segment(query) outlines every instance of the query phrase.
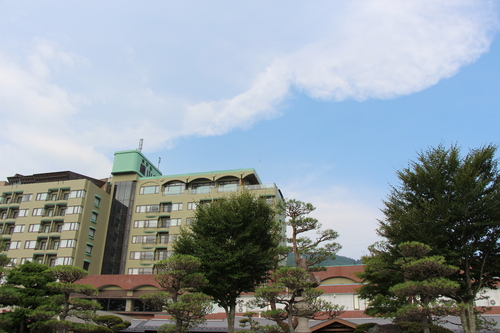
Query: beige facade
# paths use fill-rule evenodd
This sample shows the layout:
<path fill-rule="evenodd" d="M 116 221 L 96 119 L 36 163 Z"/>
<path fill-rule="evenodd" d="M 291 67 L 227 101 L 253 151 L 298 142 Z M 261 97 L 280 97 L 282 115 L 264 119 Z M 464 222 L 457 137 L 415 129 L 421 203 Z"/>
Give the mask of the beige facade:
<path fill-rule="evenodd" d="M 153 176 L 143 178 L 135 165 L 129 163 L 129 168 L 116 165 L 117 161 L 116 154 L 111 183 L 113 202 L 109 228 L 117 229 L 113 226 L 125 226 L 121 232 L 114 235 L 108 234 L 108 249 L 105 253 L 110 255 L 105 261 L 102 274 L 153 274 L 155 262 L 167 258 L 172 252 L 172 245 L 179 234 L 181 227 L 189 226 L 197 205 L 205 203 L 222 198 L 242 189 L 247 189 L 259 197 L 264 197 L 270 203 L 275 203 L 283 198 L 275 184 L 262 184 L 254 169 L 242 169 L 174 175 L 162 175 L 152 167 L 149 161 L 137 151 L 120 152 L 120 163 L 130 160 L 146 162 L 146 168 Z M 123 211 L 127 205 L 127 213 L 113 214 L 118 205 Z M 116 239 L 123 239 L 123 243 L 119 244 Z M 120 197 L 121 203 L 117 202 L 116 197 Z M 124 197 L 121 193 L 125 193 L 129 197 Z M 126 190 L 121 190 L 125 186 Z"/>
<path fill-rule="evenodd" d="M 90 274 L 153 274 L 155 262 L 167 258 L 172 252 L 172 245 L 183 227 L 189 226 L 197 205 L 219 199 L 245 188 L 270 203 L 276 203 L 283 198 L 275 184 L 263 184 L 254 169 L 243 169 L 172 175 L 163 175 L 139 150 L 116 152 L 111 179 L 99 180 L 67 171 L 26 176 L 16 175 L 8 178 L 8 182 L 0 183 L 0 234 L 7 247 L 3 253 L 12 259 L 13 264 L 21 264 L 28 260 L 50 265 L 68 264 L 87 269 Z"/>
<path fill-rule="evenodd" d="M 9 178 L 9 182 L 0 185 L 0 224 L 1 236 L 5 246 L 4 254 L 11 258 L 13 264 L 21 264 L 28 260 L 53 266 L 61 264 L 68 264 L 87 269 L 90 274 L 99 274 L 101 270 L 109 208 L 109 195 L 106 190 L 107 182 L 90 178 L 68 171 L 26 176 L 17 175 Z"/>

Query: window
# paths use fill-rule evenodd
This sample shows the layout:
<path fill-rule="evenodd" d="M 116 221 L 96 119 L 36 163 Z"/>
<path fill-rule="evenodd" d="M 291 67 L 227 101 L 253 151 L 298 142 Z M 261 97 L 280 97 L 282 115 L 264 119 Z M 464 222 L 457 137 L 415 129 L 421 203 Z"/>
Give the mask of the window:
<path fill-rule="evenodd" d="M 136 213 L 143 213 L 154 212 L 158 212 L 159 210 L 159 205 L 140 205 L 136 206 Z"/>
<path fill-rule="evenodd" d="M 153 273 L 153 269 L 149 267 L 147 268 L 129 268 L 128 270 L 128 274 L 133 275 L 140 275 L 151 274 Z"/>
<path fill-rule="evenodd" d="M 168 234 L 159 234 L 158 240 L 158 244 L 168 244 Z"/>
<path fill-rule="evenodd" d="M 20 210 L 19 211 L 18 216 L 21 217 L 25 217 L 29 215 L 29 209 L 22 209 Z"/>
<path fill-rule="evenodd" d="M 152 235 L 147 235 L 149 236 L 133 236 L 132 239 L 132 243 L 136 244 L 139 243 L 155 243 L 156 241 L 156 236 Z"/>
<path fill-rule="evenodd" d="M 66 210 L 65 215 L 74 214 L 81 214 L 82 210 L 82 206 L 68 206 Z"/>
<path fill-rule="evenodd" d="M 159 186 L 155 185 L 157 186 L 144 186 L 140 188 L 140 194 L 155 194 L 159 193 Z"/>
<path fill-rule="evenodd" d="M 85 190 L 74 190 L 70 192 L 69 197 L 70 198 L 84 198 L 86 193 Z"/>
<path fill-rule="evenodd" d="M 93 211 L 92 212 L 91 217 L 91 221 L 96 222 L 98 217 L 98 213 Z"/>
<path fill-rule="evenodd" d="M 192 188 L 195 193 L 209 193 L 211 189 L 212 188 L 214 187 L 214 183 L 212 182 L 208 182 L 206 183 L 197 183 L 192 185 Z"/>
<path fill-rule="evenodd" d="M 62 230 L 65 231 L 79 230 L 79 223 L 77 222 L 67 222 L 63 224 L 63 226 Z"/>
<path fill-rule="evenodd" d="M 90 227 L 89 229 L 88 238 L 89 236 L 92 240 L 93 239 L 95 235 L 95 231 L 96 231 L 94 228 Z"/>
<path fill-rule="evenodd" d="M 173 218 L 175 219 L 170 219 L 170 226 L 180 226 L 181 224 L 182 219 L 180 218 Z"/>
<path fill-rule="evenodd" d="M 166 185 L 164 189 L 164 194 L 167 195 L 176 195 L 183 194 L 185 188 L 185 184 L 180 182 L 175 182 L 177 183 L 171 183 Z"/>
<path fill-rule="evenodd" d="M 9 258 L 10 260 L 10 262 L 5 266 L 10 267 L 15 266 L 17 263 L 17 258 Z"/>
<path fill-rule="evenodd" d="M 42 228 L 42 232 L 47 233 L 51 232 L 50 231 L 50 224 L 45 224 L 47 225 L 43 225 Z"/>
<path fill-rule="evenodd" d="M 12 212 L 12 218 L 14 218 L 14 219 L 18 217 L 19 212 L 20 211 L 16 210 Z"/>
<path fill-rule="evenodd" d="M 168 241 L 171 242 L 175 242 L 177 239 L 179 235 L 175 234 L 177 235 L 168 235 Z"/>
<path fill-rule="evenodd" d="M 46 201 L 48 198 L 48 193 L 38 193 L 36 196 L 36 201 Z"/>
<path fill-rule="evenodd" d="M 31 224 L 30 226 L 29 224 L 28 232 L 39 232 L 41 228 L 41 225 L 39 224 Z"/>
<path fill-rule="evenodd" d="M 26 241 L 25 244 L 24 248 L 27 249 L 35 249 L 37 244 L 37 241 L 33 241 L 35 240 L 31 241 Z"/>
<path fill-rule="evenodd" d="M 24 202 L 30 201 L 32 200 L 32 196 L 34 195 L 31 194 L 23 194 L 22 199 L 21 201 Z"/>
<path fill-rule="evenodd" d="M 13 233 L 19 233 L 24 232 L 25 226 L 26 225 L 16 225 L 14 228 Z"/>
<path fill-rule="evenodd" d="M 197 205 L 197 203 L 195 202 L 188 202 L 187 204 L 187 208 L 188 210 L 192 210 L 196 209 Z"/>
<path fill-rule="evenodd" d="M 47 246 L 47 242 L 45 241 L 41 241 L 39 246 L 39 250 L 46 250 Z"/>
<path fill-rule="evenodd" d="M 63 200 L 68 200 L 69 198 L 70 193 L 68 192 L 66 192 L 62 194 L 63 198 Z"/>
<path fill-rule="evenodd" d="M 43 216 L 45 211 L 43 208 L 34 208 L 32 212 L 32 216 Z"/>
<path fill-rule="evenodd" d="M 180 218 L 175 218 L 173 219 L 162 219 L 161 222 L 161 227 L 163 228 L 167 228 L 173 226 L 180 226 L 181 224 L 182 219 Z"/>
<path fill-rule="evenodd" d="M 62 216 L 65 216 L 66 212 L 66 208 L 61 208 L 60 210 L 60 214 L 58 215 Z"/>
<path fill-rule="evenodd" d="M 72 265 L 73 263 L 73 258 L 71 257 L 60 257 L 55 260 L 55 265 Z"/>
<path fill-rule="evenodd" d="M 85 253 L 89 255 L 92 253 L 93 247 L 92 245 L 87 244 L 86 247 L 86 251 Z"/>
<path fill-rule="evenodd" d="M 167 212 L 174 211 L 182 210 L 183 204 L 181 203 L 171 203 L 169 204 L 164 204 L 163 208 L 163 212 Z"/>
<path fill-rule="evenodd" d="M 134 260 L 153 260 L 154 258 L 154 251 L 131 251 L 130 254 L 129 259 Z"/>
<path fill-rule="evenodd" d="M 51 208 L 47 210 L 47 212 L 46 216 L 51 217 L 54 215 L 54 210 L 55 209 Z"/>
<path fill-rule="evenodd" d="M 49 266 L 51 267 L 55 267 L 56 265 L 56 258 L 50 258 L 49 261 Z"/>
<path fill-rule="evenodd" d="M 162 250 L 161 250 L 157 252 L 157 260 L 163 260 L 168 258 L 169 256 L 169 255 L 168 251 Z"/>
<path fill-rule="evenodd" d="M 90 266 L 90 262 L 88 261 L 84 261 L 83 265 L 83 269 L 87 271 L 88 271 Z"/>
<path fill-rule="evenodd" d="M 25 263 L 26 262 L 33 262 L 33 258 L 21 258 L 20 263 L 21 265 Z"/>
<path fill-rule="evenodd" d="M 19 241 L 13 241 L 10 243 L 9 250 L 13 250 L 21 248 L 20 247 L 21 242 Z"/>
<path fill-rule="evenodd" d="M 63 226 L 63 224 L 59 224 L 55 225 L 55 232 L 59 232 L 58 233 L 62 232 Z"/>
<path fill-rule="evenodd" d="M 10 196 L 6 196 L 4 202 L 5 200 L 5 204 L 10 204 L 12 199 Z"/>
<path fill-rule="evenodd" d="M 51 194 L 51 201 L 57 201 L 57 194 Z"/>
<path fill-rule="evenodd" d="M 237 191 L 238 186 L 239 182 L 238 180 L 232 180 L 230 181 L 221 181 L 218 183 L 219 185 L 218 191 L 221 192 L 228 192 Z"/>
<path fill-rule="evenodd" d="M 94 206 L 98 207 L 100 206 L 101 198 L 97 196 L 96 196 L 94 200 Z"/>
<path fill-rule="evenodd" d="M 194 219 L 193 217 L 189 217 L 187 218 L 186 219 L 186 225 L 191 225 L 194 220 Z"/>
<path fill-rule="evenodd" d="M 0 214 L 0 219 L 6 219 L 7 217 L 7 211 L 2 211 Z"/>
<path fill-rule="evenodd" d="M 60 241 L 54 241 L 53 245 L 53 249 L 56 250 L 59 248 Z"/>
<path fill-rule="evenodd" d="M 158 221 L 156 220 L 137 220 L 135 221 L 134 222 L 134 228 L 156 228 L 158 223 Z"/>
<path fill-rule="evenodd" d="M 59 248 L 74 248 L 76 245 L 76 239 L 61 239 L 59 244 Z"/>

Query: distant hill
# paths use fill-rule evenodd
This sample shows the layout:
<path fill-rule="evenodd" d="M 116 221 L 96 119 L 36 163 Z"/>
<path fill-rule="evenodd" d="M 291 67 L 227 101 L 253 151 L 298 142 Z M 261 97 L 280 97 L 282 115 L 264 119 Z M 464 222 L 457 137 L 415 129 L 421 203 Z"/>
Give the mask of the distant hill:
<path fill-rule="evenodd" d="M 348 257 L 340 256 L 335 256 L 337 257 L 333 260 L 327 260 L 316 266 L 321 266 L 325 267 L 332 266 L 337 266 L 356 265 L 361 265 L 363 264 L 361 260 L 357 259 L 353 259 Z M 288 256 L 286 265 L 289 266 L 295 266 L 293 255 L 291 252 Z"/>

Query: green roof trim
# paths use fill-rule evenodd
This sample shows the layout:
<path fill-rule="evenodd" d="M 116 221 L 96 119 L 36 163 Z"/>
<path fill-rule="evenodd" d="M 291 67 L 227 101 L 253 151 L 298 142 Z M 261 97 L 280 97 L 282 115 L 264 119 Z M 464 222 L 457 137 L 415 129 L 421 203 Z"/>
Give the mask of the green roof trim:
<path fill-rule="evenodd" d="M 112 175 L 121 174 L 125 174 L 134 173 L 142 177 L 157 177 L 162 175 L 161 171 L 155 167 L 153 163 L 143 155 L 140 151 L 136 150 L 129 150 L 123 151 L 115 152 L 113 165 L 111 173 Z"/>

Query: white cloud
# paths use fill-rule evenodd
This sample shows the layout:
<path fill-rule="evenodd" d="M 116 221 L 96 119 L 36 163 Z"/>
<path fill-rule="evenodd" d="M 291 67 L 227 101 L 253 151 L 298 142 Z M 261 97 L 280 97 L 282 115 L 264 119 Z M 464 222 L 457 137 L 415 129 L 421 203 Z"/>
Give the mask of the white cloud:
<path fill-rule="evenodd" d="M 171 146 L 176 137 L 221 135 L 237 128 L 249 128 L 257 121 L 281 115 L 280 104 L 296 89 L 312 97 L 335 101 L 347 99 L 391 98 L 419 91 L 455 74 L 462 67 L 473 62 L 489 48 L 496 25 L 492 2 L 467 0 L 417 1 L 366 0 L 328 6 L 325 1 L 323 10 L 316 8 L 321 5 L 298 7 L 302 12 L 289 15 L 290 6 L 285 13 L 293 19 L 275 22 L 272 15 L 256 9 L 251 17 L 241 16 L 245 34 L 252 35 L 249 23 L 259 24 L 258 39 L 252 40 L 253 52 L 243 48 L 239 55 L 237 44 L 231 46 L 230 58 L 225 57 L 224 51 L 209 47 L 211 34 L 198 28 L 189 30 L 191 38 L 200 32 L 205 40 L 200 41 L 210 53 L 210 57 L 198 56 L 203 59 L 197 66 L 209 68 L 213 62 L 217 71 L 226 71 L 225 62 L 232 62 L 228 72 L 218 76 L 228 80 L 233 77 L 236 86 L 243 90 L 232 97 L 200 101 L 196 93 L 177 96 L 152 80 L 151 72 L 164 65 L 174 69 L 176 62 L 146 64 L 144 54 L 155 50 L 137 50 L 141 45 L 126 45 L 118 66 L 105 66 L 119 61 L 93 49 L 80 48 L 81 55 L 63 48 L 61 41 L 50 41 L 44 36 L 36 36 L 28 54 L 19 55 L 0 50 L 0 111 L 4 128 L 0 135 L 2 141 L 0 155 L 23 151 L 23 156 L 15 160 L 38 160 L 43 155 L 49 162 L 37 165 L 34 172 L 50 170 L 68 159 L 81 170 L 88 172 L 110 172 L 95 166 L 95 160 L 108 161 L 113 150 L 135 148 L 140 137 L 146 140 L 145 152 Z M 281 46 L 273 33 L 283 21 L 285 31 L 297 31 L 297 39 L 289 38 Z M 237 72 L 233 72 L 236 57 L 245 59 L 242 77 L 254 79 L 244 84 Z M 2 163 L 0 173 L 5 175 L 20 171 L 17 163 Z M 217 47 L 246 41 L 223 40 L 220 35 L 214 35 Z M 175 61 L 189 53 L 185 68 L 196 58 L 197 51 L 185 50 Z M 235 26 L 231 38 L 236 34 L 238 18 L 225 18 Z M 47 150 L 38 144 L 45 141 L 54 146 Z M 184 79 L 179 76 L 162 78 L 174 82 Z M 174 46 L 186 39 L 177 33 Z M 155 30 L 142 32 L 153 35 L 160 33 Z M 253 55 L 263 55 L 251 63 Z M 218 28 L 220 32 L 227 27 L 222 23 Z M 17 136 L 21 131 L 30 135 Z M 216 20 L 225 20 L 222 14 Z M 279 6 L 272 8 L 278 12 Z"/>

